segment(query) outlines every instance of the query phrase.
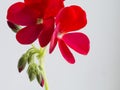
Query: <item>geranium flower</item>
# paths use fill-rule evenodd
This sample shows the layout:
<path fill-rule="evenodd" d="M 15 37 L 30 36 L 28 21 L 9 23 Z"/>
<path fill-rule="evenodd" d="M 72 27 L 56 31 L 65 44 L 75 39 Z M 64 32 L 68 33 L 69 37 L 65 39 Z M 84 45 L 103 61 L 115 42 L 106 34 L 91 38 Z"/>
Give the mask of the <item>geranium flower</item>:
<path fill-rule="evenodd" d="M 16 37 L 17 41 L 22 44 L 30 44 L 34 42 L 38 37 L 39 41 L 39 42 L 42 47 L 46 46 L 49 42 L 53 33 L 54 29 L 54 18 L 59 11 L 60 9 L 64 7 L 63 2 L 63 0 L 24 0 L 24 2 L 18 2 L 12 5 L 8 10 L 7 16 L 8 22 L 12 22 L 11 23 L 23 26 L 25 27 L 23 28 L 17 32 Z"/>
<path fill-rule="evenodd" d="M 72 6 L 63 8 L 58 14 L 56 17 L 56 28 L 52 36 L 50 44 L 50 51 L 49 51 L 51 54 L 54 49 L 57 43 L 58 43 L 59 48 L 63 57 L 64 57 L 66 61 L 72 64 L 75 63 L 75 59 L 73 55 L 69 49 L 68 46 L 77 52 L 81 54 L 86 55 L 88 53 L 89 49 L 89 43 L 90 43 L 88 38 L 85 34 L 78 32 L 74 32 L 72 31 L 76 31 L 83 28 L 87 23 L 86 14 L 84 10 L 81 7 L 73 5 Z"/>

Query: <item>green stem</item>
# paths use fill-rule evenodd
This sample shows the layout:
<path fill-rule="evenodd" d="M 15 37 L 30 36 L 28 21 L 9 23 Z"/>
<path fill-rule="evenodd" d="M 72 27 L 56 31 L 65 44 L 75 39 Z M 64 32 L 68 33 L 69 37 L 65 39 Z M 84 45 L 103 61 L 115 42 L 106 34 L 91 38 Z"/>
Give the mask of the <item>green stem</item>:
<path fill-rule="evenodd" d="M 45 90 L 49 90 L 49 88 L 46 74 L 45 70 L 44 61 L 45 63 L 44 57 L 46 52 L 46 48 L 41 48 L 40 51 L 40 56 L 41 56 L 39 60 L 39 62 L 42 72 L 44 80 Z"/>

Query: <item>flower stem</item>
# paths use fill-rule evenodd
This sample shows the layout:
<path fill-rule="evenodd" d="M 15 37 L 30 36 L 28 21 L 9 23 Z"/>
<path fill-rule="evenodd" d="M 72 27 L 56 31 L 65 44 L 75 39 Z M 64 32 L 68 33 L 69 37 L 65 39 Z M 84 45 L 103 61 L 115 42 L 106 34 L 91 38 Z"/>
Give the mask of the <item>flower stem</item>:
<path fill-rule="evenodd" d="M 44 61 L 45 63 L 44 57 L 46 52 L 46 48 L 41 48 L 40 51 L 40 56 L 39 60 L 40 68 L 41 68 L 44 80 L 44 82 L 45 90 L 49 90 L 49 88 L 46 74 L 45 70 Z"/>

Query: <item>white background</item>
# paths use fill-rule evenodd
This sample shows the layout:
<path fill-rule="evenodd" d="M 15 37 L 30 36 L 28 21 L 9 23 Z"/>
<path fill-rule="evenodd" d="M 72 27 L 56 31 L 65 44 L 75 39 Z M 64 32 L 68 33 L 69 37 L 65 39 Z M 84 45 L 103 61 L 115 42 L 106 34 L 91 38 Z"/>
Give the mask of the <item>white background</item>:
<path fill-rule="evenodd" d="M 80 31 L 85 33 L 89 36 L 91 43 L 91 48 L 89 54 L 86 56 L 80 55 L 77 53 L 73 52 L 75 57 L 76 57 L 76 63 L 73 65 L 71 65 L 64 60 L 60 54 L 58 47 L 55 50 L 51 55 L 47 54 L 46 59 L 46 63 L 45 61 L 47 76 L 48 76 L 49 86 L 50 90 L 120 90 L 120 36 L 119 38 L 120 30 L 120 9 L 119 11 L 120 5 L 120 1 L 118 0 L 67 0 L 65 1 L 66 5 L 76 4 L 81 6 L 85 9 L 87 13 L 88 23 L 86 27 L 82 30 Z M 0 0 L 0 54 L 0 90 L 44 90 L 38 85 L 37 81 L 29 82 L 29 80 L 25 70 L 20 74 L 18 73 L 17 68 L 17 64 L 19 57 L 31 46 L 25 46 L 21 45 L 16 41 L 15 37 L 15 33 L 12 32 L 8 27 L 6 23 L 6 15 L 8 7 L 13 3 L 14 3 L 19 0 Z"/>

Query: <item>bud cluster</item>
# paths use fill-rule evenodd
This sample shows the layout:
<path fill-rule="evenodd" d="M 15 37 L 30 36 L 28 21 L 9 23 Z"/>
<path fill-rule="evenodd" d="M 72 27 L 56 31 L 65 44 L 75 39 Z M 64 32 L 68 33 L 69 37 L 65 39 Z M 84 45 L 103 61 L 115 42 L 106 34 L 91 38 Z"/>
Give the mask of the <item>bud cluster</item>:
<path fill-rule="evenodd" d="M 36 78 L 38 82 L 41 86 L 42 88 L 44 84 L 43 66 L 42 63 L 45 51 L 43 48 L 39 49 L 33 46 L 33 47 L 28 50 L 27 51 L 27 52 L 23 54 L 19 60 L 18 65 L 18 71 L 21 72 L 25 69 L 25 68 L 28 63 L 28 66 L 27 73 L 30 81 L 32 81 Z M 37 64 L 36 59 L 37 57 L 38 62 Z"/>

